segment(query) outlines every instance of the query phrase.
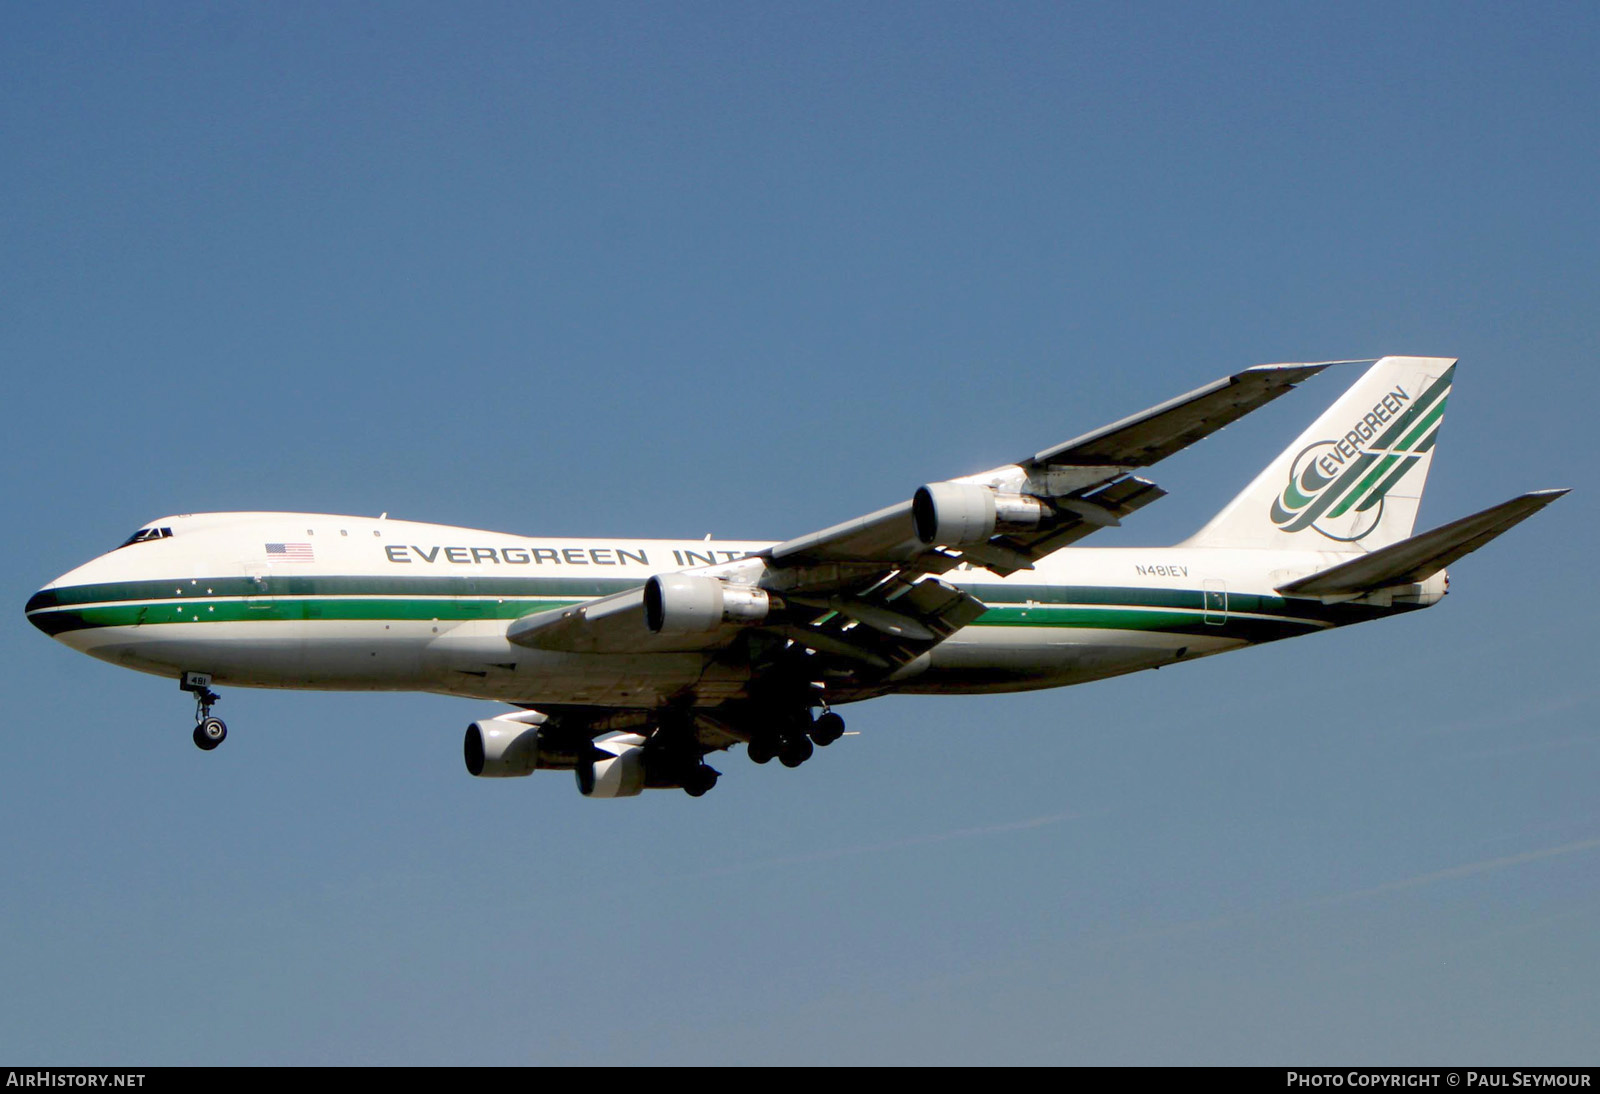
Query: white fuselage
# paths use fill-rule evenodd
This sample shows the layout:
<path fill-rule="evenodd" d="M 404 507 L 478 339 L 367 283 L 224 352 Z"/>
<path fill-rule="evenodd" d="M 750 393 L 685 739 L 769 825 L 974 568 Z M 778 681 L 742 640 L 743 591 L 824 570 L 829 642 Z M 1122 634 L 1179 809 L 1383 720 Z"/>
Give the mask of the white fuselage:
<path fill-rule="evenodd" d="M 29 601 L 30 620 L 71 647 L 119 665 L 165 676 L 204 671 L 222 685 L 350 690 L 419 690 L 517 703 L 655 707 L 674 701 L 709 707 L 746 694 L 750 668 L 712 652 L 578 653 L 533 649 L 507 641 L 508 624 L 521 616 L 583 602 L 640 585 L 653 574 L 732 561 L 771 547 L 769 542 L 534 538 L 398 520 L 293 513 L 225 513 L 170 517 L 150 525 L 166 534 L 111 551 L 55 580 Z M 887 677 L 837 701 L 891 691 L 971 692 L 1053 687 L 1105 677 L 1432 604 L 1444 590 L 1442 573 L 1407 599 L 1332 604 L 1282 598 L 1273 588 L 1330 565 L 1330 553 L 1179 547 L 1167 548 L 1064 549 L 1004 580 L 982 569 L 959 568 L 944 576 L 990 606 L 986 615 Z"/>

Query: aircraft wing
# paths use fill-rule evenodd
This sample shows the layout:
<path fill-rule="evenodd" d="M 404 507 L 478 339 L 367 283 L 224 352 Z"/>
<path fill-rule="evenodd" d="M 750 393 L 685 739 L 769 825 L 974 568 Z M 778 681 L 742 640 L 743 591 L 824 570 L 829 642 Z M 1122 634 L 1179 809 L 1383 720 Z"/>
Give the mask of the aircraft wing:
<path fill-rule="evenodd" d="M 804 648 L 828 670 L 859 682 L 885 677 L 984 613 L 983 602 L 937 576 L 964 564 L 1007 576 L 1164 496 L 1162 488 L 1131 473 L 1182 449 L 1285 393 L 1331 363 L 1257 366 L 1089 433 L 982 474 L 925 485 L 910 500 L 777 545 L 751 558 L 651 578 L 644 586 L 577 606 L 523 617 L 510 625 L 509 639 L 525 646 L 581 652 L 646 652 L 723 649 L 743 640 L 751 644 L 750 663 L 757 667 L 765 649 Z"/>
<path fill-rule="evenodd" d="M 921 488 L 914 499 L 777 545 L 766 554 L 784 567 L 837 563 L 852 568 L 908 565 L 923 572 L 941 572 L 965 561 L 1003 575 L 1030 568 L 1036 560 L 1128 515 L 1165 494 L 1159 486 L 1129 474 L 1175 453 L 1276 398 L 1335 362 L 1258 366 L 1224 378 L 1142 412 L 992 471 Z M 1003 500 L 992 522 L 982 492 Z M 993 525 L 992 535 L 976 534 L 987 523 Z M 958 518 L 952 522 L 940 522 L 942 514 Z"/>
<path fill-rule="evenodd" d="M 1198 441 L 1278 397 L 1333 364 L 1355 363 L 1343 361 L 1255 366 L 1032 456 L 1030 463 L 1042 466 L 1081 466 L 1114 465 L 1129 467 L 1149 466 Z"/>

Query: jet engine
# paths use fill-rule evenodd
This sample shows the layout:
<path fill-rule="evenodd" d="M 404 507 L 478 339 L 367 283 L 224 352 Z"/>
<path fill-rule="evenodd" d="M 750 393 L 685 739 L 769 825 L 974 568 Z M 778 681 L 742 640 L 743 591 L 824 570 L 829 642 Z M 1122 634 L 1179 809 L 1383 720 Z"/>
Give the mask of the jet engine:
<path fill-rule="evenodd" d="M 645 789 L 668 789 L 682 786 L 683 767 L 667 763 L 668 757 L 658 751 L 646 751 L 644 738 L 635 734 L 624 734 L 595 741 L 589 760 L 580 760 L 575 768 L 579 791 L 586 797 L 611 798 L 635 796 Z"/>
<path fill-rule="evenodd" d="M 683 635 L 711 632 L 725 622 L 741 624 L 757 623 L 766 619 L 771 606 L 769 594 L 764 590 L 751 586 L 732 585 L 710 577 L 671 573 L 652 576 L 645 584 L 644 599 L 646 622 L 649 630 L 654 634 Z"/>
<path fill-rule="evenodd" d="M 540 725 L 505 718 L 478 720 L 467 727 L 464 743 L 464 757 L 468 773 L 482 777 L 518 777 L 530 775 L 538 765 Z"/>
<path fill-rule="evenodd" d="M 1029 495 L 997 493 L 985 486 L 970 483 L 942 482 L 925 485 L 916 491 L 912 505 L 914 527 L 919 540 L 925 544 L 958 547 L 983 543 L 997 532 L 1023 531 L 1037 527 L 1051 512 L 1040 499 Z"/>

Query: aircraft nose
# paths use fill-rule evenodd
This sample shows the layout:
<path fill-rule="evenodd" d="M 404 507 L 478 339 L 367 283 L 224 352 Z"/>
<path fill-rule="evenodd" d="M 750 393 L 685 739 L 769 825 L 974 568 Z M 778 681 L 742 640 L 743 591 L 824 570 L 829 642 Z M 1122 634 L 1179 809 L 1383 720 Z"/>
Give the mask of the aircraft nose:
<path fill-rule="evenodd" d="M 26 604 L 25 610 L 28 620 L 44 633 L 53 636 L 57 631 L 51 627 L 53 613 L 44 610 L 55 606 L 57 602 L 55 590 L 51 587 L 46 587 L 33 594 Z"/>

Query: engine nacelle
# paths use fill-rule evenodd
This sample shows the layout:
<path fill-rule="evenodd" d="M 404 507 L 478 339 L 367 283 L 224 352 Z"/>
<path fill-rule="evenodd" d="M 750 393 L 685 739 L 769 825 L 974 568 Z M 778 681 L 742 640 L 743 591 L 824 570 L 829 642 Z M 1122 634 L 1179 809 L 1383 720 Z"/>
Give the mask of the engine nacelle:
<path fill-rule="evenodd" d="M 580 760 L 575 771 L 579 790 L 585 797 L 602 798 L 616 798 L 634 796 L 646 789 L 679 788 L 682 784 L 675 771 L 664 770 L 663 758 L 659 753 L 651 754 L 643 746 L 645 739 L 632 733 L 594 742 L 594 750 L 589 760 Z"/>
<path fill-rule="evenodd" d="M 959 547 L 983 543 L 997 532 L 1021 531 L 1037 527 L 1050 512 L 1042 501 L 1030 495 L 997 493 L 985 486 L 970 483 L 943 482 L 926 485 L 918 489 L 913 498 L 912 509 L 915 532 L 923 544 Z"/>
<path fill-rule="evenodd" d="M 766 591 L 756 587 L 727 584 L 715 578 L 674 573 L 653 576 L 646 581 L 644 592 L 645 617 L 648 629 L 655 634 L 680 635 L 708 633 L 725 622 L 742 624 L 757 623 L 765 620 L 770 610 L 770 598 Z"/>
<path fill-rule="evenodd" d="M 530 775 L 538 765 L 539 745 L 539 726 L 509 719 L 486 719 L 469 724 L 464 741 L 464 760 L 470 774 L 481 777 L 518 777 Z"/>
<path fill-rule="evenodd" d="M 629 746 L 611 755 L 588 762 L 580 762 L 576 769 L 577 783 L 580 791 L 585 797 L 612 798 L 635 796 L 645 788 L 646 765 L 643 747 Z"/>

